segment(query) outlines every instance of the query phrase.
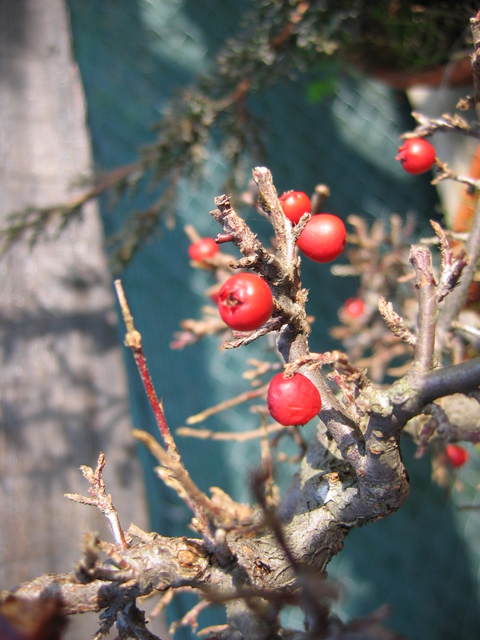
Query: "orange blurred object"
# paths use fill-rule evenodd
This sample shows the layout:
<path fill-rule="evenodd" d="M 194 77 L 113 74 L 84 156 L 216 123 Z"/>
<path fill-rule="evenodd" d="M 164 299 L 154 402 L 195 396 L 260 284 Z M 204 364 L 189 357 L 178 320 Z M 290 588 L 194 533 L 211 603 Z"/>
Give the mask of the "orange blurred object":
<path fill-rule="evenodd" d="M 477 205 L 478 201 L 478 192 L 470 193 L 468 187 L 463 188 L 462 200 L 453 218 L 453 231 L 460 232 L 465 232 L 470 229 Z M 469 175 L 472 179 L 476 180 L 480 179 L 480 143 L 479 143 L 472 158 L 470 166 Z"/>

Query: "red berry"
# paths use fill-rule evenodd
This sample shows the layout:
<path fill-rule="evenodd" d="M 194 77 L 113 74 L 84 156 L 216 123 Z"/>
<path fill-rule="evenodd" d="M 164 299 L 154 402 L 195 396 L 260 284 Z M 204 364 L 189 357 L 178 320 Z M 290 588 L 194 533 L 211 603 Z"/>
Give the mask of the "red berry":
<path fill-rule="evenodd" d="M 459 445 L 451 444 L 446 444 L 446 454 L 448 459 L 448 463 L 453 467 L 460 467 L 464 465 L 467 461 L 469 457 L 468 452 Z"/>
<path fill-rule="evenodd" d="M 334 215 L 328 213 L 324 213 L 313 216 L 299 236 L 297 243 L 298 247 L 307 257 L 316 262 L 323 263 L 329 262 L 335 259 L 341 254 L 345 247 L 346 241 L 346 230 L 344 224 L 340 218 Z"/>
<path fill-rule="evenodd" d="M 302 192 L 291 191 L 283 194 L 279 199 L 281 203 L 284 214 L 294 224 L 298 223 L 303 214 L 311 212 L 311 202 L 308 196 Z"/>
<path fill-rule="evenodd" d="M 269 319 L 273 310 L 273 298 L 269 286 L 257 275 L 245 272 L 231 276 L 220 289 L 218 297 L 218 309 L 224 322 L 233 329 L 241 331 L 248 331 L 258 329 Z"/>
<path fill-rule="evenodd" d="M 397 160 L 401 162 L 404 170 L 408 173 L 416 175 L 421 174 L 431 169 L 435 161 L 435 149 L 429 142 L 422 138 L 412 138 L 406 140 L 398 150 Z"/>
<path fill-rule="evenodd" d="M 276 421 L 285 426 L 292 425 L 304 425 L 319 413 L 322 404 L 320 394 L 316 386 L 307 378 L 301 374 L 295 373 L 292 378 L 285 379 L 283 373 L 279 373 L 273 377 L 270 383 L 267 395 L 267 403 L 268 409 L 271 415 Z"/>
<path fill-rule="evenodd" d="M 351 319 L 355 319 L 361 317 L 364 313 L 365 308 L 364 301 L 360 298 L 353 297 L 346 300 L 343 306 L 345 314 Z"/>
<path fill-rule="evenodd" d="M 206 237 L 190 245 L 188 249 L 189 257 L 193 260 L 200 262 L 209 259 L 213 258 L 219 251 L 219 247 L 216 243 L 214 239 L 209 237 Z"/>

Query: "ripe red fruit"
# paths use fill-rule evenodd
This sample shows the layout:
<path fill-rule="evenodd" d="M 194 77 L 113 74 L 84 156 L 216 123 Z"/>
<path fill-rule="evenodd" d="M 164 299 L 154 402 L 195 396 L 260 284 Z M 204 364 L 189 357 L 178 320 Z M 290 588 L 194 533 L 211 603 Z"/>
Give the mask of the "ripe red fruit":
<path fill-rule="evenodd" d="M 248 331 L 258 329 L 269 319 L 273 310 L 273 299 L 270 289 L 264 280 L 252 273 L 245 272 L 231 276 L 224 284 L 218 293 L 218 309 L 224 322 L 233 329 L 241 331 Z"/>
<path fill-rule="evenodd" d="M 463 466 L 467 461 L 469 457 L 468 452 L 459 445 L 451 444 L 446 444 L 446 454 L 448 459 L 448 463 L 455 468 Z"/>
<path fill-rule="evenodd" d="M 340 218 L 332 214 L 326 213 L 314 215 L 301 233 L 297 241 L 297 246 L 307 257 L 316 262 L 323 263 L 329 262 L 335 259 L 341 254 L 345 247 L 346 241 L 346 230 L 344 224 Z"/>
<path fill-rule="evenodd" d="M 435 149 L 429 142 L 422 138 L 412 138 L 406 140 L 398 150 L 397 160 L 401 162 L 404 170 L 408 173 L 416 175 L 421 174 L 429 170 L 433 166 L 435 159 Z"/>
<path fill-rule="evenodd" d="M 346 300 L 343 306 L 345 314 L 351 319 L 355 319 L 361 317 L 364 313 L 365 308 L 364 301 L 360 298 L 353 297 Z"/>
<path fill-rule="evenodd" d="M 219 247 L 216 243 L 214 239 L 209 237 L 206 237 L 190 245 L 188 249 L 189 257 L 193 260 L 200 262 L 205 260 L 213 258 L 219 251 Z"/>
<path fill-rule="evenodd" d="M 294 224 L 298 223 L 303 214 L 311 212 L 311 202 L 308 196 L 304 192 L 291 191 L 283 194 L 279 199 L 281 203 L 284 214 Z"/>
<path fill-rule="evenodd" d="M 268 409 L 271 415 L 276 421 L 285 426 L 294 425 L 304 425 L 319 413 L 322 404 L 320 394 L 316 386 L 307 378 L 301 374 L 295 373 L 292 378 L 285 379 L 283 373 L 279 373 L 273 377 L 270 383 L 267 395 L 267 403 Z"/>

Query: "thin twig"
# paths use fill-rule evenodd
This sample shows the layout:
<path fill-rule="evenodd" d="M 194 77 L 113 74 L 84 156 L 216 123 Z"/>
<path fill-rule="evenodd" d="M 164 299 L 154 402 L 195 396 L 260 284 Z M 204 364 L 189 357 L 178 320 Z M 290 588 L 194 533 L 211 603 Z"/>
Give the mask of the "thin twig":
<path fill-rule="evenodd" d="M 144 431 L 134 429 L 132 432 L 133 437 L 143 443 L 160 463 L 164 467 L 171 473 L 167 476 L 162 474 L 162 479 L 173 488 L 177 491 L 178 495 L 186 502 L 193 512 L 197 520 L 200 530 L 210 543 L 214 543 L 210 531 L 210 527 L 207 514 L 216 516 L 222 520 L 225 515 L 222 509 L 208 498 L 196 485 L 183 465 L 180 460 L 175 458 L 161 446 L 159 442 L 150 434 Z"/>
<path fill-rule="evenodd" d="M 261 337 L 269 333 L 279 331 L 284 324 L 286 324 L 285 320 L 281 317 L 276 317 L 269 320 L 259 329 L 255 331 L 249 332 L 244 336 L 239 337 L 235 340 L 226 342 L 223 344 L 223 348 L 228 349 L 238 348 L 249 344 Z M 234 332 L 234 337 L 238 336 L 240 332 Z"/>
<path fill-rule="evenodd" d="M 88 491 L 93 498 L 86 498 L 78 494 L 64 494 L 66 498 L 79 503 L 94 506 L 100 510 L 108 520 L 115 540 L 118 546 L 123 550 L 128 549 L 128 544 L 126 540 L 120 523 L 118 514 L 114 506 L 111 495 L 106 493 L 105 487 L 105 483 L 102 477 L 103 470 L 106 463 L 104 454 L 100 452 L 95 472 L 88 466 L 82 465 L 81 470 L 85 478 L 90 482 L 92 486 Z"/>
<path fill-rule="evenodd" d="M 231 398 L 205 410 L 199 413 L 189 417 L 186 421 L 188 425 L 196 424 L 203 421 L 209 417 L 224 410 L 232 407 L 252 399 L 258 398 L 265 394 L 268 389 L 268 383 L 256 389 L 245 392 L 233 398 Z"/>
<path fill-rule="evenodd" d="M 158 398 L 154 388 L 152 380 L 149 373 L 145 356 L 143 352 L 141 340 L 141 334 L 135 329 L 134 324 L 133 317 L 128 306 L 121 280 L 117 279 L 114 283 L 127 332 L 125 338 L 125 345 L 132 349 L 137 366 L 149 401 L 154 413 L 157 424 L 168 452 L 175 460 L 180 460 L 180 456 L 174 440 L 166 421 L 162 403 Z"/>
<path fill-rule="evenodd" d="M 480 255 L 480 203 L 479 201 L 465 248 L 469 263 L 464 268 L 458 284 L 448 297 L 448 304 L 444 305 L 439 314 L 437 325 L 437 353 L 440 354 L 444 347 L 453 321 L 456 320 L 459 314 L 466 302 L 471 284 L 472 284 Z"/>
<path fill-rule="evenodd" d="M 417 340 L 417 338 L 405 325 L 402 317 L 397 314 L 394 310 L 391 302 L 387 302 L 383 296 L 380 296 L 378 303 L 378 309 L 387 326 L 393 334 L 409 345 L 415 347 Z"/>
<path fill-rule="evenodd" d="M 441 118 L 437 119 L 431 119 L 418 112 L 412 112 L 412 115 L 419 124 L 411 133 L 406 134 L 402 137 L 406 138 L 423 137 L 429 136 L 436 132 L 452 131 L 476 138 L 480 138 L 480 125 L 476 123 L 470 124 L 458 114 L 452 116 L 448 114 L 443 114 Z"/>
<path fill-rule="evenodd" d="M 465 252 L 461 251 L 455 259 L 446 233 L 441 226 L 435 220 L 429 220 L 440 242 L 441 248 L 441 268 L 440 281 L 437 288 L 436 297 L 439 304 L 453 289 L 456 285 L 464 268 L 468 262 L 465 258 Z"/>
<path fill-rule="evenodd" d="M 169 633 L 173 635 L 180 627 L 190 626 L 190 627 L 194 633 L 198 627 L 198 616 L 204 609 L 208 608 L 212 604 L 209 600 L 202 599 L 193 607 L 180 619 L 172 622 L 169 628 Z"/>
<path fill-rule="evenodd" d="M 176 430 L 177 435 L 188 437 L 192 437 L 200 439 L 206 439 L 222 441 L 231 441 L 242 442 L 263 437 L 265 431 L 263 427 L 258 429 L 251 430 L 243 432 L 217 432 L 207 429 L 198 429 L 186 427 L 181 427 Z M 267 426 L 267 433 L 269 434 L 288 430 L 290 428 L 277 424 L 272 424 Z"/>

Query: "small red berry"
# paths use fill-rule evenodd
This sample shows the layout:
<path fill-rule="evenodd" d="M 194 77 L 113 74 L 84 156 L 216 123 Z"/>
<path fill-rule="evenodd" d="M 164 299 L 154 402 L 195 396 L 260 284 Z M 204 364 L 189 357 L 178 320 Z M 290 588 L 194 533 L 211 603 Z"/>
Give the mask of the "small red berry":
<path fill-rule="evenodd" d="M 364 313 L 365 309 L 364 301 L 360 298 L 353 297 L 346 300 L 343 307 L 345 313 L 349 318 L 354 319 L 361 317 Z"/>
<path fill-rule="evenodd" d="M 311 202 L 308 196 L 304 192 L 291 191 L 283 194 L 279 199 L 281 203 L 284 214 L 292 223 L 296 224 L 305 213 L 311 213 Z"/>
<path fill-rule="evenodd" d="M 284 373 L 279 373 L 273 377 L 268 388 L 267 399 L 268 410 L 273 418 L 282 425 L 304 425 L 319 413 L 322 404 L 320 394 L 316 386 L 307 378 L 300 374 L 296 373 L 290 378 L 284 378 Z"/>
<path fill-rule="evenodd" d="M 193 260 L 200 262 L 213 258 L 219 251 L 219 247 L 213 238 L 206 237 L 190 245 L 188 249 L 189 257 Z"/>
<path fill-rule="evenodd" d="M 260 328 L 270 317 L 273 310 L 273 298 L 269 287 L 264 280 L 255 274 L 246 272 L 231 276 L 223 285 L 218 294 L 218 309 L 223 320 L 230 328 L 241 331 L 248 331 Z"/>
<path fill-rule="evenodd" d="M 297 245 L 302 252 L 309 258 L 315 262 L 324 263 L 332 261 L 338 257 L 345 248 L 346 240 L 346 230 L 343 221 L 338 217 L 332 214 L 326 213 L 314 215 L 301 233 L 297 241 Z"/>
<path fill-rule="evenodd" d="M 467 461 L 469 457 L 468 452 L 459 445 L 451 444 L 446 444 L 446 454 L 448 459 L 448 463 L 455 468 L 463 466 Z"/>
<path fill-rule="evenodd" d="M 416 175 L 427 172 L 433 165 L 435 161 L 435 149 L 429 142 L 422 138 L 412 138 L 406 140 L 398 150 L 397 160 L 401 162 L 404 170 L 408 173 Z"/>

